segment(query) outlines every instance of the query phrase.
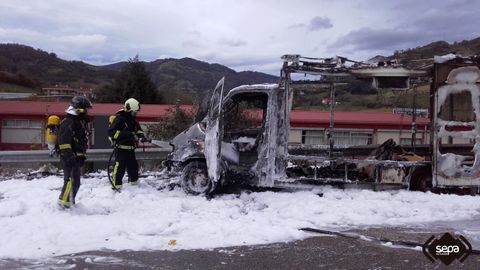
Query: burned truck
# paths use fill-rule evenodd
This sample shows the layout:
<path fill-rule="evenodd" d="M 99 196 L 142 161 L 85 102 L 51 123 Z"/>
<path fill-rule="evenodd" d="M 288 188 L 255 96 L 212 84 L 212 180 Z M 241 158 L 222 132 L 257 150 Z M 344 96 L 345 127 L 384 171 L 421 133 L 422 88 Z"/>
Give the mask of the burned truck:
<path fill-rule="evenodd" d="M 478 67 L 466 62 L 457 69 L 446 70 L 442 64 L 433 64 L 434 78 L 432 85 L 431 103 L 433 114 L 431 128 L 431 144 L 426 147 L 429 153 L 420 158 L 414 154 L 403 151 L 398 152 L 398 146 L 385 144 L 381 146 L 396 152 L 394 160 L 391 156 L 381 158 L 375 155 L 360 159 L 347 157 L 348 148 L 336 146 L 333 138 L 334 126 L 334 109 L 330 110 L 329 144 L 321 147 L 312 155 L 289 147 L 288 143 L 294 84 L 292 77 L 296 74 L 320 75 L 322 84 L 329 83 L 333 99 L 335 86 L 344 78 L 355 74 L 361 74 L 365 67 L 360 65 L 346 66 L 347 59 L 342 57 L 328 58 L 307 58 L 296 55 L 285 55 L 279 84 L 261 84 L 240 86 L 225 92 L 223 78 L 218 82 L 211 95 L 206 116 L 200 121 L 171 140 L 173 150 L 167 157 L 166 164 L 170 170 L 181 173 L 181 184 L 186 191 L 195 194 L 209 194 L 223 186 L 237 183 L 263 187 L 303 187 L 321 184 L 329 184 L 347 186 L 367 186 L 379 189 L 397 187 L 423 190 L 447 187 L 469 187 L 478 192 L 480 185 L 480 167 L 477 155 L 480 151 L 476 139 L 479 133 L 479 106 Z M 474 156 L 468 157 L 457 153 L 466 146 L 451 147 L 452 138 L 460 138 L 472 145 Z M 472 108 L 459 119 L 456 112 L 469 96 Z M 436 70 L 441 70 L 448 78 L 440 78 Z M 456 98 L 457 94 L 464 95 L 466 91 L 468 97 Z M 293 173 L 300 168 L 303 174 Z M 445 152 L 453 149 L 457 154 Z"/>

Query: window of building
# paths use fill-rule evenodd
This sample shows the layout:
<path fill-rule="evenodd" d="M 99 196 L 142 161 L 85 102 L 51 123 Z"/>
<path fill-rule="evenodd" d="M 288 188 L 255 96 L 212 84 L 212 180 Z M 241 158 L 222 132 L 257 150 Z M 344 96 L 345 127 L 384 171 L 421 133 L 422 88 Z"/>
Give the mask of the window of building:
<path fill-rule="evenodd" d="M 5 119 L 2 121 L 1 138 L 1 143 L 9 143 L 32 144 L 42 144 L 42 120 L 18 119 Z"/>
<path fill-rule="evenodd" d="M 352 131 L 335 131 L 333 136 L 335 145 L 345 146 L 364 145 L 368 145 L 372 144 L 372 134 L 364 132 Z"/>
<path fill-rule="evenodd" d="M 400 138 L 400 145 L 412 145 L 412 138 Z M 424 143 L 422 141 L 422 138 L 417 138 L 416 137 L 415 142 L 416 145 Z"/>
<path fill-rule="evenodd" d="M 324 130 L 303 130 L 302 133 L 302 144 L 324 144 Z"/>
<path fill-rule="evenodd" d="M 42 128 L 42 121 L 38 120 L 20 119 L 6 119 L 2 121 L 2 127 L 7 128 Z"/>
<path fill-rule="evenodd" d="M 23 120 L 15 120 L 15 127 L 20 128 L 29 128 L 29 120 L 25 120 L 21 119 Z"/>
<path fill-rule="evenodd" d="M 2 127 L 8 128 L 13 127 L 15 127 L 15 120 L 3 120 L 2 123 Z"/>
<path fill-rule="evenodd" d="M 42 128 L 42 121 L 37 121 L 39 120 L 35 121 L 31 120 L 29 122 L 29 127 L 32 128 Z"/>

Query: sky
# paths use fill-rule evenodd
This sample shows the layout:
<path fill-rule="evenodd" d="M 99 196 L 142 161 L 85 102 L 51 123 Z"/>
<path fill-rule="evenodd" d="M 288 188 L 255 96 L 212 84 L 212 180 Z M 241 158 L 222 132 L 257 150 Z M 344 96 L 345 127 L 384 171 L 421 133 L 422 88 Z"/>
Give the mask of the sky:
<path fill-rule="evenodd" d="M 396 50 L 422 46 L 434 41 L 443 40 L 450 42 L 473 39 L 480 36 L 480 18 L 477 13 L 480 8 L 480 1 L 470 0 L 388 0 L 346 0 L 342 1 L 320 0 L 162 0 L 88 0 L 78 1 L 56 0 L 1 0 L 0 5 L 0 43 L 16 43 L 55 53 L 62 59 L 77 60 L 96 65 L 104 65 L 127 60 L 137 55 L 144 61 L 152 61 L 157 59 L 190 57 L 198 60 L 225 65 L 237 71 L 249 70 L 277 74 L 281 66 L 280 56 L 286 54 L 298 54 L 310 57 L 330 57 L 338 55 L 359 61 L 367 60 L 377 55 L 390 55 Z"/>

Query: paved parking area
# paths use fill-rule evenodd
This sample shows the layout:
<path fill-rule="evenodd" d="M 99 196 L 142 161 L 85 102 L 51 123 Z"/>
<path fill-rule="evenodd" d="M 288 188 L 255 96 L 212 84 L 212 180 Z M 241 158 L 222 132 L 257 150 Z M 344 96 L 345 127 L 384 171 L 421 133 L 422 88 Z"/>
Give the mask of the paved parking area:
<path fill-rule="evenodd" d="M 0 268 L 5 269 L 25 268 L 32 269 L 186 269 L 350 269 L 476 269 L 480 263 L 480 255 L 472 254 L 462 263 L 455 261 L 447 267 L 438 261 L 433 263 L 427 259 L 420 249 L 395 247 L 371 241 L 338 236 L 314 235 L 310 238 L 299 241 L 253 246 L 241 246 L 206 250 L 158 251 L 122 251 L 118 252 L 102 251 L 94 251 L 51 258 L 40 261 L 8 260 L 0 260 Z M 360 230 L 352 231 L 365 236 L 390 239 L 394 241 L 411 241 L 423 243 L 431 236 L 432 232 L 414 232 L 410 229 L 386 228 Z"/>

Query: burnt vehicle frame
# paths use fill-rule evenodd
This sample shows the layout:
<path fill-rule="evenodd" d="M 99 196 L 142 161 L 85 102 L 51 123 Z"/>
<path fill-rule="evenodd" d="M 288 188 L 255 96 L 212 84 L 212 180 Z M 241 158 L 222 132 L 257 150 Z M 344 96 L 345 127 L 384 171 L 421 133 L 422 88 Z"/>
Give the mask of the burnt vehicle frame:
<path fill-rule="evenodd" d="M 457 57 L 448 61 L 434 64 L 432 68 L 433 76 L 431 91 L 431 110 L 433 114 L 431 130 L 431 144 L 432 148 L 433 172 L 432 176 L 433 186 L 445 189 L 458 189 L 465 188 L 470 189 L 471 193 L 480 193 L 480 68 L 480 56 Z"/>
<path fill-rule="evenodd" d="M 174 148 L 167 158 L 166 164 L 173 170 L 181 173 L 181 183 L 185 190 L 193 194 L 211 193 L 219 187 L 237 182 L 263 187 L 303 187 L 321 184 L 362 187 L 367 186 L 376 190 L 395 188 L 408 188 L 420 190 L 426 190 L 437 187 L 472 187 L 478 191 L 479 179 L 468 182 L 456 182 L 450 178 L 449 186 L 438 172 L 443 155 L 439 149 L 449 149 L 440 143 L 439 135 L 453 135 L 439 132 L 441 128 L 438 123 L 440 118 L 433 116 L 431 128 L 431 143 L 427 148 L 431 149 L 431 155 L 427 155 L 427 161 L 409 161 L 347 158 L 348 148 L 336 147 L 333 140 L 334 124 L 334 106 L 330 108 L 330 126 L 328 130 L 328 144 L 320 154 L 310 155 L 290 153 L 288 141 L 293 94 L 292 74 L 302 74 L 319 75 L 323 78 L 321 83 L 330 85 L 331 98 L 334 99 L 335 86 L 342 78 L 362 73 L 362 66 L 346 67 L 345 63 L 350 60 L 342 57 L 328 58 L 308 58 L 297 55 L 284 55 L 279 84 L 247 85 L 236 87 L 224 94 L 224 77 L 220 80 L 212 93 L 208 108 L 208 113 L 202 120 L 177 136 L 171 142 Z M 245 97 L 255 98 L 256 96 L 264 99 L 260 122 L 256 129 L 235 134 L 225 130 L 224 117 L 232 103 Z M 292 163 L 303 163 L 308 172 L 300 176 L 292 172 Z M 358 178 L 358 167 L 370 166 L 372 170 L 370 177 Z M 435 72 L 431 90 L 435 94 L 438 88 L 443 86 Z M 437 106 L 439 96 L 432 93 L 431 106 Z M 425 76 L 426 72 L 416 72 L 414 76 Z M 443 65 L 434 65 L 434 71 Z M 432 109 L 435 115 L 439 114 L 438 110 Z M 476 161 L 473 169 L 478 169 Z"/>

